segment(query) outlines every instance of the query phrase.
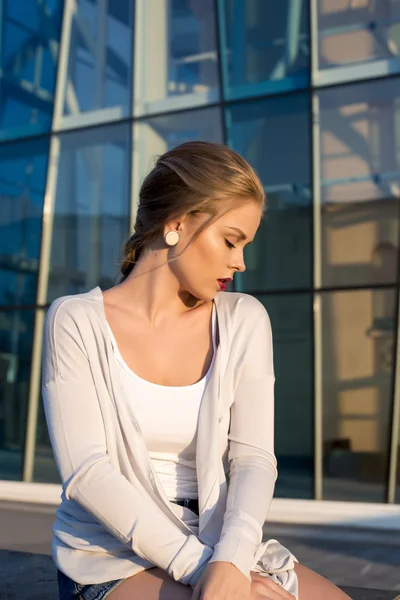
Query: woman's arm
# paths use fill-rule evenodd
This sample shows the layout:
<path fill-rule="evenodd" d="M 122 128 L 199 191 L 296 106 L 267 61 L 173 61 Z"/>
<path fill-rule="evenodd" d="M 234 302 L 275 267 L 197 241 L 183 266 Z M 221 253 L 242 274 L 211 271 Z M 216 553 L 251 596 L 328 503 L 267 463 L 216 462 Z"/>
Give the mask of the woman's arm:
<path fill-rule="evenodd" d="M 84 311 L 78 301 L 71 299 L 53 303 L 46 318 L 44 333 L 43 398 L 50 439 L 66 497 L 78 503 L 95 517 L 104 527 L 141 557 L 166 571 L 172 578 L 186 584 L 194 585 L 204 570 L 212 553 L 212 549 L 202 544 L 195 535 L 186 534 L 170 521 L 140 484 L 136 486 L 126 479 L 112 464 L 108 453 L 104 425 L 98 398 L 79 324 L 85 321 Z"/>
<path fill-rule="evenodd" d="M 252 296 L 243 296 L 243 319 L 245 324 L 241 341 L 243 348 L 241 371 L 233 403 L 231 407 L 231 424 L 228 436 L 229 444 L 230 481 L 228 490 L 227 505 L 221 536 L 210 562 L 221 561 L 231 562 L 251 580 L 250 571 L 254 561 L 255 552 L 262 539 L 263 525 L 267 516 L 273 495 L 277 473 L 274 451 L 274 378 L 272 335 L 269 317 L 263 305 Z"/>

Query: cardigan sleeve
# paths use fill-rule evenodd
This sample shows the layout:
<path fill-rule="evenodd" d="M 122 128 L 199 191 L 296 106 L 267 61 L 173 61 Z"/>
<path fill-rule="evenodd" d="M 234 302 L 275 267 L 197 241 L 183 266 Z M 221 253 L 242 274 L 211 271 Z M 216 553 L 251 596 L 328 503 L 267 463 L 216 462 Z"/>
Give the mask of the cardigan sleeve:
<path fill-rule="evenodd" d="M 231 410 L 231 422 L 228 436 L 229 442 L 229 482 L 226 512 L 220 538 L 214 549 L 214 553 L 210 562 L 221 561 L 231 562 L 249 578 L 256 550 L 262 540 L 263 528 L 272 500 L 277 475 L 276 460 L 274 452 L 274 378 L 272 333 L 269 317 L 263 305 L 255 297 L 243 295 L 243 323 L 241 341 L 241 370 Z"/>
<path fill-rule="evenodd" d="M 188 585 L 194 586 L 207 565 L 213 550 L 205 545 L 193 534 L 182 532 L 163 512 L 140 484 L 135 485 L 126 479 L 112 464 L 108 451 L 103 419 L 81 330 L 86 325 L 84 320 L 76 318 L 81 308 L 75 304 L 75 309 L 71 310 L 74 300 L 51 306 L 45 322 L 44 335 L 43 374 L 42 394 L 50 439 L 66 498 L 75 501 L 96 518 L 112 535 L 131 548 L 138 555 L 164 570 L 174 579 Z"/>

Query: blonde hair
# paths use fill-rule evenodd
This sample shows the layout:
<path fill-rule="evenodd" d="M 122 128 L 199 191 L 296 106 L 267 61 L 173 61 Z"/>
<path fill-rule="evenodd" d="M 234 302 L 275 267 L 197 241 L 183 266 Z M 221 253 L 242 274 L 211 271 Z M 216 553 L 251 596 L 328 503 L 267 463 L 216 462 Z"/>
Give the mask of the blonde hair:
<path fill-rule="evenodd" d="M 123 261 L 120 268 L 122 275 L 120 282 L 126 279 L 134 267 L 144 249 L 162 235 L 164 224 L 186 215 L 195 215 L 207 212 L 211 217 L 196 232 L 192 240 L 214 221 L 232 208 L 236 202 L 252 200 L 259 204 L 263 213 L 267 205 L 262 185 L 254 170 L 243 157 L 228 147 L 221 144 L 197 141 L 182 144 L 158 157 L 154 167 L 144 179 L 139 194 L 139 202 L 134 232 L 124 245 Z"/>

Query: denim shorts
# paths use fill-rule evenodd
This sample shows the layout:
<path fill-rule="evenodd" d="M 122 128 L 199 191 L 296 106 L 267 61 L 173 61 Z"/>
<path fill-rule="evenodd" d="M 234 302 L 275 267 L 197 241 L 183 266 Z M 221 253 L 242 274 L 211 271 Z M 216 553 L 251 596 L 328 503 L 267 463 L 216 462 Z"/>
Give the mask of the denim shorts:
<path fill-rule="evenodd" d="M 59 600 L 103 600 L 121 583 L 126 579 L 122 579 L 114 580 L 98 584 L 80 584 L 75 582 L 59 570 L 57 570 L 59 593 Z"/>

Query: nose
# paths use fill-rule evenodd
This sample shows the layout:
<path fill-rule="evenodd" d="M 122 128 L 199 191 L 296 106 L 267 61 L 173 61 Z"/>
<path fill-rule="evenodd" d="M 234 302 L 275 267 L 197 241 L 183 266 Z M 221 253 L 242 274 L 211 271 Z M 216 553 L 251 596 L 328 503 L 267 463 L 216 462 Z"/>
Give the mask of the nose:
<path fill-rule="evenodd" d="M 246 269 L 246 265 L 244 259 L 243 253 L 239 253 L 239 254 L 235 256 L 231 263 L 231 268 L 238 272 L 244 272 Z"/>

